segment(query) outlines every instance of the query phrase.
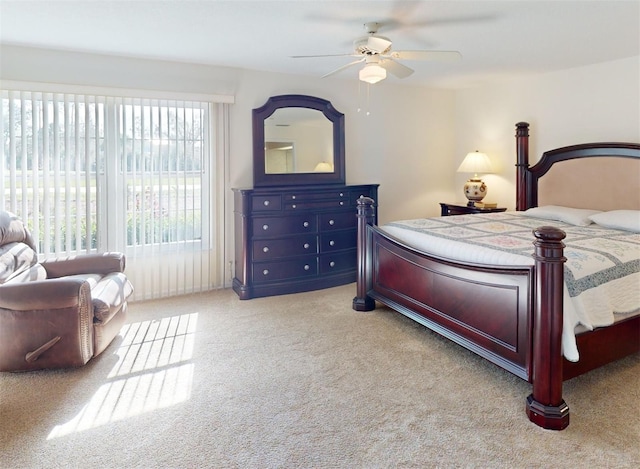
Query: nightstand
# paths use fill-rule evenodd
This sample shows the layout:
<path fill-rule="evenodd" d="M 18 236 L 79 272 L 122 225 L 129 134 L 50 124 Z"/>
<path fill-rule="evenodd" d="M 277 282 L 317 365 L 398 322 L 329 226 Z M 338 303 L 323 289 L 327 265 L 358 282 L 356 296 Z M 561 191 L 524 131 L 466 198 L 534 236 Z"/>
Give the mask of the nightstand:
<path fill-rule="evenodd" d="M 482 208 L 465 205 L 457 204 L 440 203 L 441 209 L 441 216 L 447 216 L 468 214 L 487 213 L 491 213 L 502 212 L 506 211 L 506 208 L 502 207 L 486 208 Z"/>

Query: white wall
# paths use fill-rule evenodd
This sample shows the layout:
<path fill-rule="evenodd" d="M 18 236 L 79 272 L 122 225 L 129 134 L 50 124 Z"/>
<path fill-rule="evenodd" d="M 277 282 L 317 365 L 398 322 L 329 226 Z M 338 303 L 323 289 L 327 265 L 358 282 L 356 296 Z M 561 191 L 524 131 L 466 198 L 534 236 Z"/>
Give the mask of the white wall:
<path fill-rule="evenodd" d="M 515 203 L 515 122 L 526 121 L 531 124 L 530 138 L 532 163 L 542 151 L 565 145 L 597 141 L 640 141 L 640 57 L 621 60 L 497 83 L 481 88 L 453 91 L 396 85 L 392 78 L 372 87 L 367 102 L 365 85 L 360 86 L 355 73 L 323 79 L 209 66 L 3 46 L 0 55 L 0 79 L 214 94 L 228 94 L 236 96 L 230 112 L 230 158 L 226 181 L 226 263 L 233 258 L 232 187 L 252 187 L 251 110 L 262 105 L 270 96 L 284 94 L 307 94 L 325 98 L 345 114 L 347 183 L 380 183 L 379 204 L 380 223 L 396 219 L 434 216 L 439 213 L 438 202 L 465 201 L 461 188 L 467 176 L 454 172 L 465 154 L 476 149 L 489 154 L 499 173 L 484 178 L 490 188 L 487 198 L 513 209 Z"/>
<path fill-rule="evenodd" d="M 379 183 L 379 221 L 384 222 L 400 218 L 412 218 L 439 215 L 439 201 L 453 198 L 452 162 L 454 155 L 454 92 L 395 85 L 390 81 L 372 88 L 368 104 L 364 87 L 358 92 L 358 82 L 354 75 L 352 80 L 327 80 L 260 72 L 245 71 L 240 79 L 231 115 L 231 155 L 229 187 L 252 187 L 251 110 L 264 104 L 268 97 L 283 94 L 305 94 L 317 96 L 331 101 L 335 108 L 345 114 L 346 168 L 346 179 L 349 184 Z"/>
<path fill-rule="evenodd" d="M 284 94 L 304 94 L 317 96 L 331 101 L 335 108 L 345 114 L 347 183 L 379 183 L 379 215 L 382 222 L 393 219 L 438 215 L 438 202 L 453 198 L 454 138 L 454 92 L 395 85 L 392 78 L 372 88 L 367 102 L 365 85 L 360 88 L 355 73 L 322 79 L 210 66 L 36 49 L 3 45 L 0 55 L 0 79 L 20 81 L 71 84 L 194 93 L 235 95 L 235 101 L 230 110 L 230 157 L 226 181 L 226 221 L 225 266 L 233 257 L 233 226 L 232 187 L 252 187 L 251 109 L 262 106 L 270 96 Z M 225 267 L 226 283 L 230 285 L 230 269 Z"/>
<path fill-rule="evenodd" d="M 284 94 L 311 94 L 331 101 L 336 109 L 345 114 L 346 166 L 347 184 L 380 183 L 379 212 L 381 222 L 396 218 L 413 217 L 438 214 L 440 194 L 451 197 L 452 191 L 451 171 L 454 146 L 454 92 L 394 85 L 391 81 L 371 88 L 368 106 L 364 85 L 359 96 L 357 79 L 332 81 L 295 76 L 245 71 L 240 82 L 231 118 L 231 141 L 233 145 L 230 180 L 231 187 L 252 187 L 251 109 L 262 106 L 269 96 Z"/>
<path fill-rule="evenodd" d="M 521 121 L 530 122 L 530 163 L 535 163 L 544 151 L 572 144 L 609 141 L 640 142 L 640 56 L 626 59 L 498 83 L 487 87 L 457 91 L 456 96 L 455 111 L 456 139 L 456 165 L 460 163 L 466 153 L 477 149 L 488 154 L 498 167 L 498 173 L 483 177 L 489 188 L 486 200 L 497 201 L 500 205 L 515 208 L 515 124 Z M 465 175 L 455 174 L 455 187 L 461 189 L 466 179 Z"/>

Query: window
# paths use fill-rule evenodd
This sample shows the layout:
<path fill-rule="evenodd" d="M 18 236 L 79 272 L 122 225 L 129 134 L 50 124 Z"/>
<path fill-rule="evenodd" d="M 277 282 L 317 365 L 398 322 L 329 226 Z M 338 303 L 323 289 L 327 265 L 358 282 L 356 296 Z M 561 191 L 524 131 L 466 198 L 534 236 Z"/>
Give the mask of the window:
<path fill-rule="evenodd" d="M 98 202 L 97 195 L 97 172 L 104 159 L 104 102 L 94 99 L 26 92 L 4 92 L 2 98 L 2 141 L 0 165 L 0 207 L 17 214 L 25 221 L 35 239 L 41 255 L 96 250 L 98 240 L 96 211 Z"/>
<path fill-rule="evenodd" d="M 175 103 L 142 101 L 123 104 L 117 108 L 119 127 L 118 136 L 122 162 L 120 170 L 126 186 L 126 202 L 127 224 L 126 243 L 128 247 L 158 244 L 167 247 L 182 242 L 207 242 L 206 225 L 203 239 L 203 209 L 207 213 L 208 193 L 206 170 L 209 157 L 208 112 L 208 103 Z"/>
<path fill-rule="evenodd" d="M 3 139 L 0 149 L 0 207 L 16 214 L 26 222 L 43 258 L 87 252 L 123 251 L 129 261 L 144 260 L 145 266 L 156 257 L 175 262 L 181 255 L 193 261 L 196 252 L 208 252 L 216 243 L 214 237 L 216 226 L 211 217 L 218 191 L 211 185 L 217 180 L 212 173 L 216 168 L 214 133 L 214 106 L 212 102 L 103 96 L 27 91 L 3 91 L 0 129 Z M 208 258 L 199 266 L 168 266 L 169 271 L 182 270 L 182 280 L 145 298 L 209 288 L 213 286 L 210 278 L 202 284 L 202 271 L 212 271 Z M 156 279 L 155 284 L 167 284 L 166 280 Z"/>

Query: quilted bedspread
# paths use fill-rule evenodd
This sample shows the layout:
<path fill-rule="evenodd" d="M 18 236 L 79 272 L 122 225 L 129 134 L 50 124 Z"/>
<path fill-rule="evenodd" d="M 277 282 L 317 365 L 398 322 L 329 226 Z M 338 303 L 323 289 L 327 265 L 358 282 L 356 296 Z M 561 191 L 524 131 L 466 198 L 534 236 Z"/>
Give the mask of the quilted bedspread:
<path fill-rule="evenodd" d="M 625 314 L 637 312 L 640 308 L 640 234 L 601 227 L 595 224 L 587 226 L 576 226 L 557 221 L 527 217 L 518 212 L 506 212 L 396 221 L 382 226 L 385 231 L 422 251 L 451 259 L 480 264 L 533 265 L 533 238 L 532 230 L 541 226 L 554 226 L 566 232 L 564 255 L 567 259 L 564 269 L 565 282 L 564 323 L 565 332 L 580 324 L 588 329 L 610 325 L 615 321 L 614 313 Z M 575 362 L 578 358 L 574 335 L 566 333 L 574 338 L 571 343 L 563 341 L 565 356 Z"/>

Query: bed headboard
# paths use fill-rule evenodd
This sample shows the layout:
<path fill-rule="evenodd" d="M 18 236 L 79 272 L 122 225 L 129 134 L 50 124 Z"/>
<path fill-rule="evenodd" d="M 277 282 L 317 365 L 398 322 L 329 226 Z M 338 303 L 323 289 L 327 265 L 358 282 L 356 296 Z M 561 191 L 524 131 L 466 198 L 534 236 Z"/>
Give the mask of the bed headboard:
<path fill-rule="evenodd" d="M 529 123 L 521 122 L 516 125 L 517 174 L 516 183 L 516 210 L 522 210 L 541 205 L 555 205 L 602 210 L 627 209 L 640 210 L 640 144 L 632 143 L 591 143 L 569 146 L 545 152 L 535 165 L 529 166 L 528 132 Z"/>

